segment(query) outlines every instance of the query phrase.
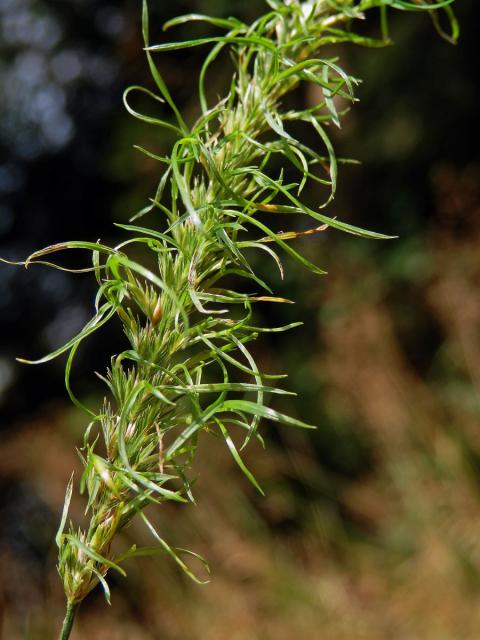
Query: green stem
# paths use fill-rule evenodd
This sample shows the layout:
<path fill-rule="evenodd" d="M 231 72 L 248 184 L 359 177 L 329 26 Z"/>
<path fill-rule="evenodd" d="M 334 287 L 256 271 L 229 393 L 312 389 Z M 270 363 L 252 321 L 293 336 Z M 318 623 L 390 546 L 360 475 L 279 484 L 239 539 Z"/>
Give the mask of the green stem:
<path fill-rule="evenodd" d="M 79 606 L 79 604 L 68 603 L 60 637 L 59 640 L 68 640 L 73 626 L 75 615 Z"/>

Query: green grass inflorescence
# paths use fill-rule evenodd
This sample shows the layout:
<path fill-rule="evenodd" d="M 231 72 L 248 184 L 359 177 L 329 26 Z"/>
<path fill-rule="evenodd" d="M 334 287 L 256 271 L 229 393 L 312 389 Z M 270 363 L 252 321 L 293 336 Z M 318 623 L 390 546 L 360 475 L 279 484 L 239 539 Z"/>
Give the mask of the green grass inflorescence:
<path fill-rule="evenodd" d="M 60 349 L 36 362 L 44 362 L 68 351 L 65 384 L 72 400 L 91 415 L 81 452 L 84 469 L 80 488 L 87 496 L 88 527 L 82 531 L 66 520 L 73 486 L 70 480 L 56 541 L 59 548 L 58 569 L 63 582 L 69 608 L 61 638 L 68 638 L 77 606 L 99 582 L 109 602 L 108 570 L 124 573 L 120 563 L 131 556 L 166 553 L 193 579 L 199 581 L 183 560 L 188 551 L 173 548 L 163 539 L 143 511 L 147 504 L 194 501 L 188 477 L 201 433 L 222 438 L 238 466 L 257 489 L 261 490 L 230 435 L 231 429 L 244 430 L 244 446 L 253 438 L 261 439 L 258 428 L 261 417 L 300 428 L 311 426 L 271 409 L 266 401 L 271 395 L 288 393 L 269 382 L 279 376 L 262 374 L 248 346 L 264 331 L 285 331 L 301 323 L 272 329 L 256 327 L 251 308 L 257 302 L 283 302 L 254 271 L 246 256 L 254 249 L 264 253 L 283 276 L 280 250 L 315 274 L 325 273 L 294 249 L 289 242 L 302 235 L 318 233 L 330 227 L 369 238 L 386 238 L 330 217 L 322 212 L 335 196 L 338 162 L 326 128 L 340 123 L 336 97 L 354 103 L 356 80 L 341 69 L 336 60 L 317 56 L 324 46 L 346 42 L 372 47 L 389 45 L 387 13 L 391 9 L 429 12 L 437 29 L 449 40 L 456 40 L 458 28 L 450 6 L 453 0 L 433 2 L 392 0 L 268 0 L 270 10 L 249 26 L 233 18 L 221 19 L 193 14 L 169 21 L 166 28 L 190 21 L 205 21 L 227 34 L 176 43 L 150 44 L 147 3 L 143 4 L 143 33 L 147 59 L 158 94 L 139 86 L 130 87 L 123 98 L 130 113 L 150 124 L 167 128 L 176 137 L 170 156 L 162 157 L 141 149 L 165 167 L 153 200 L 125 229 L 130 238 L 113 248 L 94 242 L 63 242 L 32 254 L 25 264 L 44 260 L 46 255 L 66 249 L 91 250 L 98 289 L 95 314 L 81 332 Z M 72 362 L 80 342 L 115 316 L 119 317 L 131 347 L 114 358 L 103 380 L 109 390 L 100 414 L 93 414 L 74 397 L 69 381 Z M 199 79 L 200 118 L 190 127 L 183 119 L 154 61 L 157 53 L 199 46 L 210 46 Z M 228 49 L 236 67 L 227 95 L 215 105 L 208 104 L 205 84 L 209 66 Z M 117 557 L 111 548 L 114 537 L 136 516 L 143 520 L 157 546 L 131 549 Z M 172 122 L 140 114 L 129 105 L 130 94 L 140 91 L 171 106 Z M 285 109 L 281 99 L 301 83 L 312 83 L 318 89 L 319 103 L 301 110 Z M 301 216 L 313 219 L 310 231 L 277 232 L 261 220 L 265 213 L 283 220 Z M 372 8 L 380 12 L 380 37 L 376 39 L 356 34 L 352 26 Z M 314 210 L 302 202 L 302 190 L 310 180 L 325 186 L 327 194 L 321 206 Z M 150 269 L 129 258 L 129 246 L 141 243 L 153 256 L 157 267 Z M 288 131 L 292 121 L 310 127 L 319 143 L 310 147 Z M 142 226 L 135 220 L 151 211 L 161 213 L 167 224 L 161 229 Z M 438 11 L 445 13 L 450 32 L 443 32 Z M 234 382 L 235 370 L 250 378 L 249 382 Z M 261 293 L 248 293 L 241 283 L 247 281 Z M 292 182 L 285 181 L 286 169 L 299 177 Z M 234 282 L 235 290 L 225 288 L 224 281 Z"/>

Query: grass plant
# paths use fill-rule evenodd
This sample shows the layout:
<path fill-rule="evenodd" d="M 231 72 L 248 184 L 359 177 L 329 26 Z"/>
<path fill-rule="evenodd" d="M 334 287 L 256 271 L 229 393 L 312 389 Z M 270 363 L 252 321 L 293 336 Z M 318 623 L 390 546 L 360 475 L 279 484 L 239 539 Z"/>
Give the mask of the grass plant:
<path fill-rule="evenodd" d="M 340 67 L 337 59 L 321 53 L 325 46 L 346 43 L 377 48 L 390 44 L 388 21 L 390 10 L 428 12 L 440 34 L 454 42 L 459 30 L 449 0 L 435 2 L 392 0 L 268 0 L 269 10 L 249 26 L 234 18 L 223 19 L 192 14 L 168 21 L 166 29 L 191 21 L 204 21 L 221 34 L 186 41 L 151 44 L 147 3 L 143 2 L 143 33 L 146 57 L 157 92 L 138 86 L 128 88 L 123 99 L 130 114 L 150 125 L 166 129 L 175 139 L 169 156 L 159 156 L 147 149 L 139 150 L 160 163 L 161 177 L 152 201 L 122 228 L 127 238 L 113 248 L 99 242 L 67 241 L 34 252 L 24 265 L 40 262 L 62 269 L 47 257 L 62 250 L 79 249 L 92 253 L 92 266 L 78 271 L 92 271 L 98 283 L 94 317 L 67 344 L 33 363 L 44 363 L 67 352 L 65 382 L 70 399 L 90 416 L 80 453 L 83 466 L 80 489 L 86 496 L 86 528 L 75 527 L 68 515 L 74 480 L 69 482 L 56 542 L 59 549 L 58 571 L 63 582 L 68 608 L 60 639 L 69 638 L 77 606 L 99 583 L 110 604 L 109 571 L 125 575 L 122 564 L 128 557 L 167 554 L 193 581 L 204 582 L 191 568 L 189 556 L 209 567 L 196 553 L 172 546 L 151 523 L 144 508 L 169 501 L 194 502 L 191 475 L 200 435 L 220 438 L 245 476 L 261 492 L 261 487 L 242 459 L 242 450 L 253 438 L 263 443 L 259 427 L 262 418 L 301 429 L 313 427 L 270 407 L 270 396 L 289 393 L 275 383 L 284 376 L 262 373 L 249 347 L 261 333 L 286 331 L 302 324 L 298 322 L 275 328 L 257 327 L 252 308 L 258 303 L 289 303 L 252 269 L 252 252 L 260 252 L 283 277 L 281 252 L 318 276 L 326 273 L 292 246 L 292 240 L 332 228 L 367 238 L 382 239 L 389 236 L 359 228 L 324 213 L 335 196 L 339 164 L 328 131 L 339 126 L 348 104 L 354 104 L 357 80 Z M 70 372 L 79 343 L 117 316 L 130 346 L 112 359 L 108 371 L 100 377 L 108 390 L 101 410 L 95 413 L 83 405 L 70 388 Z M 193 124 L 187 124 L 155 64 L 159 53 L 195 47 L 209 47 L 197 84 L 201 114 Z M 211 105 L 206 87 L 210 66 L 228 51 L 233 62 L 233 76 L 224 98 Z M 153 546 L 116 551 L 114 536 L 135 518 L 140 518 L 151 533 Z M 131 106 L 132 94 L 140 92 L 171 107 L 171 121 L 141 114 Z M 287 108 L 282 99 L 304 82 L 314 84 L 318 101 L 309 107 Z M 354 27 L 372 9 L 379 23 L 379 37 L 361 35 Z M 308 183 L 316 183 L 325 189 L 324 201 L 313 209 L 301 197 Z M 149 267 L 130 256 L 138 244 L 150 254 Z M 296 136 L 299 122 L 309 133 L 311 145 Z M 297 217 L 312 223 L 309 229 L 298 230 Z M 241 447 L 231 432 L 244 433 Z M 291 223 L 293 231 L 278 231 Z M 143 216 L 155 221 L 145 226 Z"/>

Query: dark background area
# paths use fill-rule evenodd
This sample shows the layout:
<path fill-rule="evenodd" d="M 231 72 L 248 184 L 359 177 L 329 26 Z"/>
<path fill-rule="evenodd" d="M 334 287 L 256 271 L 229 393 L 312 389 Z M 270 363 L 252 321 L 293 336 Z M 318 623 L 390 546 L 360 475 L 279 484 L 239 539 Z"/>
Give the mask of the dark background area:
<path fill-rule="evenodd" d="M 463 34 L 456 48 L 439 39 L 427 16 L 395 13 L 392 28 L 395 45 L 383 50 L 335 49 L 349 72 L 363 79 L 357 104 L 334 137 L 339 155 L 361 159 L 362 166 L 346 166 L 341 170 L 338 196 L 329 213 L 354 224 L 399 236 L 397 240 L 377 243 L 333 232 L 300 242 L 310 258 L 330 273 L 319 280 L 287 262 L 287 277 L 278 292 L 299 302 L 280 312 L 280 325 L 303 318 L 304 329 L 257 345 L 258 357 L 273 368 L 289 372 L 289 386 L 300 395 L 282 408 L 321 427 L 311 435 L 266 427 L 270 442 L 267 453 L 253 449 L 248 463 L 257 470 L 268 494 L 266 500 L 255 497 L 219 448 L 200 452 L 199 507 L 190 514 L 167 508 L 161 524 L 172 539 L 206 553 L 213 565 L 213 584 L 202 589 L 185 583 L 165 559 L 130 567 L 128 580 L 113 581 L 113 609 L 105 609 L 100 593 L 84 604 L 75 638 L 271 639 L 476 639 L 479 621 L 480 357 L 480 238 L 478 30 L 480 6 L 475 0 L 461 0 L 456 7 Z M 145 204 L 158 179 L 159 167 L 134 150 L 133 144 L 168 149 L 169 140 L 160 132 L 131 118 L 122 107 L 122 93 L 129 84 L 151 85 L 140 39 L 139 2 L 0 0 L 0 257 L 21 261 L 34 250 L 66 239 L 114 242 L 122 236 L 112 223 L 125 221 Z M 55 574 L 53 538 L 85 419 L 68 404 L 63 382 L 63 358 L 37 368 L 19 364 L 14 357 L 41 357 L 78 331 L 93 312 L 95 280 L 34 266 L 27 269 L 0 264 L 0 491 L 0 638 L 53 638 L 63 602 Z M 185 38 L 208 28 L 184 26 L 164 36 L 160 25 L 168 18 L 190 11 L 250 19 L 263 11 L 264 3 L 228 0 L 166 3 L 152 0 L 152 40 Z M 73 379 L 78 395 L 96 404 L 102 391 L 94 375 L 123 344 L 120 329 L 112 323 L 84 344 L 78 355 Z M 196 113 L 195 78 L 202 60 L 199 50 L 158 58 L 162 72 L 188 119 Z M 227 68 L 211 80 L 220 94 L 227 78 Z M 71 254 L 64 264 L 84 266 L 88 258 Z M 133 527 L 127 538 L 145 535 Z M 218 487 L 219 474 L 229 480 Z"/>

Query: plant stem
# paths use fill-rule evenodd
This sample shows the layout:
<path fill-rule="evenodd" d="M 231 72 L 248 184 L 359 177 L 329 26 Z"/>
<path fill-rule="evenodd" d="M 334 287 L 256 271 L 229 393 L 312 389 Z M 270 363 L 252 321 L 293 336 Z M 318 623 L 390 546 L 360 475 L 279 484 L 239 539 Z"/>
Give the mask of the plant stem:
<path fill-rule="evenodd" d="M 73 626 L 75 615 L 80 604 L 75 604 L 68 602 L 66 612 L 60 636 L 59 640 L 68 640 Z"/>

